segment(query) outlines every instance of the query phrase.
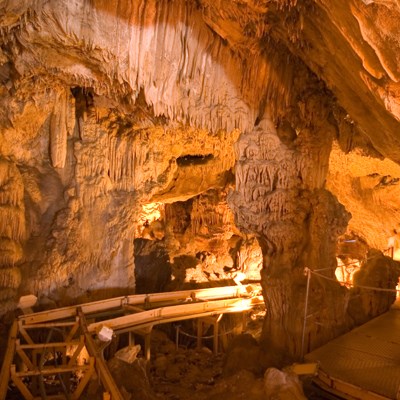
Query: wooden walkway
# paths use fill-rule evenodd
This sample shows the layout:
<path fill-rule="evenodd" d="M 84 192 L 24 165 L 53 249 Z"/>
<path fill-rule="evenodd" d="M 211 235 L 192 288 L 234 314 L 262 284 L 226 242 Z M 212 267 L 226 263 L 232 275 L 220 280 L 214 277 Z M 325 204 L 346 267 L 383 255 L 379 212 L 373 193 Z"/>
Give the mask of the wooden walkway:
<path fill-rule="evenodd" d="M 315 381 L 321 387 L 345 399 L 377 400 L 378 399 L 400 399 L 400 310 L 395 308 L 344 335 L 335 339 L 305 356 L 306 361 L 319 362 L 319 371 Z"/>
<path fill-rule="evenodd" d="M 4 400 L 7 395 L 8 386 L 11 381 L 18 389 L 24 399 L 33 400 L 44 398 L 49 399 L 79 399 L 91 377 L 96 373 L 102 383 L 105 398 L 119 400 L 123 398 L 102 356 L 101 345 L 95 336 L 103 326 L 110 329 L 117 335 L 126 332 L 138 333 L 145 336 L 145 357 L 150 358 L 150 338 L 151 330 L 154 325 L 187 319 L 198 319 L 200 336 L 203 321 L 214 324 L 214 337 L 217 337 L 220 316 L 227 313 L 238 313 L 247 311 L 256 306 L 264 304 L 259 284 L 243 286 L 225 287 L 185 291 L 126 296 L 20 316 L 14 323 L 10 331 L 8 345 L 0 375 L 0 400 Z M 56 376 L 61 389 L 56 393 L 46 393 L 44 376 Z M 71 374 L 78 374 L 80 378 L 71 394 L 69 390 Z M 80 356 L 84 351 L 87 355 L 83 363 Z M 214 339 L 214 347 L 218 343 Z M 51 359 L 51 366 L 47 361 Z"/>

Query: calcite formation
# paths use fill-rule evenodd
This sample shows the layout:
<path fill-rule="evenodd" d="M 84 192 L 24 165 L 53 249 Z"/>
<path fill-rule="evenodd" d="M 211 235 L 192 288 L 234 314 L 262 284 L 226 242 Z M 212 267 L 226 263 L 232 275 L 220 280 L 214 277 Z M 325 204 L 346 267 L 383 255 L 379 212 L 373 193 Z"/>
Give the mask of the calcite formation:
<path fill-rule="evenodd" d="M 304 300 L 300 294 L 304 292 L 302 286 L 304 282 L 303 270 L 305 266 L 314 269 L 333 266 L 335 254 L 335 244 L 338 236 L 343 233 L 349 219 L 349 215 L 333 196 L 324 189 L 324 185 L 332 137 L 328 121 L 324 120 L 321 109 L 318 113 L 321 117 L 318 129 L 325 129 L 326 133 L 324 140 L 317 136 L 314 127 L 309 127 L 302 121 L 296 126 L 297 130 L 290 141 L 280 138 L 272 121 L 264 121 L 264 128 L 257 127 L 250 133 L 242 135 L 237 144 L 236 186 L 229 199 L 239 227 L 258 236 L 264 256 L 263 278 L 265 298 L 267 307 L 265 339 L 269 346 L 278 350 L 282 354 L 286 352 L 293 354 L 300 351 L 303 320 L 292 317 L 301 314 L 304 308 Z M 323 329 L 307 333 L 315 343 L 320 341 L 319 335 L 326 338 L 335 333 L 331 326 L 336 324 L 326 321 Z M 319 298 L 319 310 L 332 308 L 331 315 L 341 312 Z M 310 96 L 305 107 L 310 111 L 316 104 Z M 343 314 L 338 319 L 345 319 Z"/>
<path fill-rule="evenodd" d="M 261 277 L 268 310 L 264 331 L 264 346 L 291 357 L 300 355 L 301 322 L 298 316 L 304 306 L 305 284 L 304 268 L 328 268 L 326 283 L 314 283 L 311 302 L 314 319 L 307 329 L 309 350 L 355 324 L 346 309 L 349 292 L 334 280 L 336 242 L 350 224 L 346 235 L 359 238 L 368 247 L 383 249 L 390 229 L 398 226 L 398 213 L 400 88 L 398 19 L 400 12 L 399 1 L 252 0 L 222 1 L 146 0 L 134 1 L 2 0 L 0 6 L 0 298 L 2 312 L 14 309 L 21 294 L 36 294 L 42 307 L 75 303 L 135 291 L 179 289 L 190 286 L 233 283 L 239 276 L 252 280 Z"/>
<path fill-rule="evenodd" d="M 25 240 L 26 232 L 24 197 L 24 186 L 21 174 L 15 164 L 5 159 L 0 159 L 0 217 L 1 221 L 0 230 L 0 300 L 5 310 L 13 307 L 18 290 L 21 283 L 21 274 L 20 270 L 17 266 L 23 255 L 22 245 Z"/>

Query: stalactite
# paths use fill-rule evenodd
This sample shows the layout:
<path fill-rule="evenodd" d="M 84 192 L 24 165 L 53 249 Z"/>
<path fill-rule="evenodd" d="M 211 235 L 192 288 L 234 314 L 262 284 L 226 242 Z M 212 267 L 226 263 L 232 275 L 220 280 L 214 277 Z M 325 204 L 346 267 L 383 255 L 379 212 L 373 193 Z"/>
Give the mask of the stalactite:
<path fill-rule="evenodd" d="M 66 157 L 67 151 L 67 101 L 66 94 L 62 93 L 59 97 L 55 104 L 54 110 L 51 116 L 50 123 L 50 156 L 52 163 L 53 167 L 58 168 L 64 168 L 65 164 Z"/>
<path fill-rule="evenodd" d="M 73 4 L 63 1 L 62 21 L 56 5 L 39 0 L 31 6 L 34 16 L 28 20 L 27 26 L 21 26 L 12 33 L 4 33 L 5 37 L 13 38 L 27 49 L 34 31 L 38 43 L 46 37 L 47 29 L 51 30 L 56 45 L 82 48 L 90 68 L 77 69 L 63 63 L 65 55 L 60 52 L 60 66 L 50 59 L 46 68 L 57 71 L 64 67 L 69 79 L 82 87 L 93 87 L 97 93 L 114 97 L 130 95 L 134 103 L 138 92 L 143 89 L 147 104 L 153 107 L 156 116 L 164 115 L 172 120 L 193 124 L 216 132 L 220 129 L 230 130 L 251 128 L 258 113 L 258 106 L 265 84 L 265 68 L 258 68 L 256 63 L 243 65 L 238 55 L 231 52 L 220 39 L 205 27 L 198 7 L 191 3 L 179 2 L 172 7 L 168 1 L 150 1 L 146 7 L 133 2 L 131 18 L 125 19 L 118 15 L 118 8 L 112 9 L 106 15 L 100 6 L 83 2 Z M 52 163 L 58 167 L 63 165 L 65 129 L 59 126 L 67 116 L 60 110 L 55 110 L 52 120 Z M 71 19 L 79 12 L 83 16 L 81 20 L 69 25 L 66 33 L 64 21 Z M 41 56 L 34 54 L 39 61 Z M 115 23 L 118 18 L 117 30 Z M 242 75 L 248 76 L 243 80 Z"/>
<path fill-rule="evenodd" d="M 0 219 L 1 223 L 0 228 L 0 237 L 8 237 L 14 239 L 12 240 L 20 241 L 25 238 L 25 219 L 24 210 L 14 206 L 0 204 Z"/>
<path fill-rule="evenodd" d="M 22 179 L 17 167 L 13 164 L 1 158 L 0 163 L 0 234 L 1 240 L 6 240 L 8 238 L 18 243 L 25 238 L 25 212 L 23 200 L 24 190 Z M 17 261 L 18 257 L 13 261 Z"/>
<path fill-rule="evenodd" d="M 108 144 L 109 175 L 113 184 L 114 184 L 117 189 L 127 191 L 131 191 L 135 190 L 136 184 L 136 170 L 142 167 L 144 158 L 142 155 L 141 143 L 137 141 L 134 137 L 127 135 L 117 137 L 110 136 Z"/>
<path fill-rule="evenodd" d="M 0 270 L 0 287 L 1 289 L 5 288 L 16 289 L 20 286 L 21 282 L 21 274 L 19 268 L 13 267 L 15 268 L 4 268 Z"/>
<path fill-rule="evenodd" d="M 22 178 L 16 165 L 4 159 L 0 159 L 0 299 L 3 303 L 2 309 L 5 311 L 9 308 L 13 308 L 14 304 L 13 299 L 21 282 L 21 274 L 19 268 L 15 267 L 9 268 L 22 259 L 23 253 L 21 243 L 25 238 L 26 234 L 25 229 L 25 211 L 23 198 L 24 192 L 24 188 Z"/>
<path fill-rule="evenodd" d="M 0 275 L 1 273 L 2 266 L 11 265 L 15 264 L 17 262 L 21 259 L 23 255 L 21 245 L 17 242 L 8 238 L 0 238 Z"/>

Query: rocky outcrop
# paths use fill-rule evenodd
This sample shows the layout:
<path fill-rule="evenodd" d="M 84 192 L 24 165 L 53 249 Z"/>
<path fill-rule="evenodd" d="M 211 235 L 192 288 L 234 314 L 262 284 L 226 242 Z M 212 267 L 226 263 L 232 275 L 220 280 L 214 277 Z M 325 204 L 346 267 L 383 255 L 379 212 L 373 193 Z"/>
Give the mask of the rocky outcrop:
<path fill-rule="evenodd" d="M 351 296 L 348 308 L 350 317 L 358 324 L 364 323 L 372 318 L 385 312 L 393 304 L 396 299 L 396 293 L 386 290 L 388 289 L 395 290 L 398 282 L 398 278 L 400 274 L 400 263 L 387 257 L 383 257 L 382 253 L 375 250 L 370 250 L 367 256 L 367 260 L 362 266 L 354 275 L 354 281 L 357 286 L 351 290 Z M 368 288 L 378 288 L 378 291 L 373 291 Z"/>
<path fill-rule="evenodd" d="M 301 400 L 305 400 L 306 398 L 304 395 L 302 387 L 298 376 L 293 373 L 284 372 L 274 368 L 270 368 L 266 370 L 264 377 L 264 384 L 265 392 L 268 398 L 279 400 L 288 400 L 292 399 Z"/>
<path fill-rule="evenodd" d="M 1 22 L 5 46 L 2 55 L 3 107 L 1 152 L 6 159 L 14 158 L 23 168 L 27 221 L 32 233 L 27 243 L 22 271 L 26 278 L 20 291 L 49 296 L 60 302 L 110 295 L 119 291 L 135 290 L 133 242 L 142 205 L 157 201 L 165 202 L 184 201 L 213 187 L 224 187 L 230 179 L 229 171 L 234 164 L 233 145 L 239 133 L 235 128 L 246 124 L 251 113 L 240 93 L 238 81 L 240 74 L 234 68 L 233 57 L 220 41 L 196 19 L 197 9 L 178 2 L 174 7 L 154 2 L 141 7 L 138 3 L 122 11 L 116 3 L 71 4 L 67 2 L 50 5 L 39 1 L 34 3 L 8 2 L 4 4 L 5 16 Z M 116 20 L 119 26 L 115 32 Z"/>
<path fill-rule="evenodd" d="M 125 398 L 135 398 L 132 396 L 145 400 L 155 400 L 156 397 L 151 388 L 146 369 L 147 368 L 145 360 L 140 358 L 131 363 L 126 362 L 116 357 L 115 357 L 108 361 L 108 367 L 115 381 L 124 397 Z"/>

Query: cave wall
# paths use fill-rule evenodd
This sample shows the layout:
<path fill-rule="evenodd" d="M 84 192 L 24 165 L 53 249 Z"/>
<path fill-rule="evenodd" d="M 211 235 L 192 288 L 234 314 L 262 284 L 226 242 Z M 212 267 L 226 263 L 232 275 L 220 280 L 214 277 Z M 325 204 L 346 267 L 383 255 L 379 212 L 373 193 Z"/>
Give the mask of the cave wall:
<path fill-rule="evenodd" d="M 348 228 L 348 233 L 365 241 L 369 247 L 385 250 L 388 244 L 388 239 L 392 234 L 392 230 L 399 228 L 400 216 L 398 206 L 398 201 L 400 194 L 400 168 L 398 164 L 388 159 L 373 157 L 359 147 L 346 153 L 341 147 L 339 143 L 335 143 L 330 155 L 329 168 L 327 179 L 327 189 L 336 194 L 339 200 L 352 215 Z"/>
<path fill-rule="evenodd" d="M 163 115 L 174 121 L 183 122 L 213 130 L 222 129 L 230 131 L 237 127 L 244 128 L 252 125 L 256 117 L 254 109 L 247 104 L 251 101 L 256 104 L 257 99 L 243 99 L 240 86 L 254 86 L 259 80 L 249 75 L 247 81 L 243 81 L 242 66 L 235 56 L 202 22 L 201 16 L 196 6 L 179 0 L 170 5 L 168 1 L 151 1 L 128 3 L 113 1 L 76 2 L 12 1 L 4 7 L 13 16 L 2 20 L 2 29 L 7 41 L 8 54 L 3 53 L 3 57 L 11 56 L 15 73 L 26 79 L 54 86 L 54 78 L 68 84 L 94 88 L 97 94 L 113 99 L 124 100 L 125 106 L 134 103 L 140 93 L 144 93 L 146 103 L 153 107 L 155 116 Z"/>
<path fill-rule="evenodd" d="M 399 34 L 397 29 L 400 10 L 398 0 L 343 0 L 336 2 L 325 0 L 274 0 L 267 2 L 250 1 L 231 8 L 229 0 L 223 0 L 218 3 L 202 0 L 204 18 L 207 24 L 230 44 L 236 51 L 246 53 L 250 49 L 254 55 L 275 43 L 281 48 L 286 47 L 292 55 L 298 56 L 326 85 L 333 93 L 347 113 L 347 119 L 353 123 L 356 133 L 349 138 L 349 142 L 358 137 L 358 131 L 365 141 L 369 142 L 369 148 L 395 161 L 399 160 L 399 145 L 397 132 L 399 120 Z"/>
<path fill-rule="evenodd" d="M 83 301 L 135 290 L 134 260 L 134 240 L 137 235 L 136 229 L 142 205 L 154 200 L 171 201 L 184 200 L 211 187 L 224 186 L 229 178 L 229 169 L 233 166 L 234 155 L 232 146 L 237 134 L 229 135 L 223 132 L 213 135 L 204 130 L 176 128 L 166 129 L 160 125 L 142 129 L 135 127 L 132 119 L 119 115 L 113 110 L 97 107 L 92 97 L 81 90 L 76 91 L 75 129 L 67 138 L 65 164 L 63 168 L 54 167 L 51 130 L 43 128 L 43 134 L 37 136 L 33 142 L 42 146 L 42 160 L 38 160 L 42 165 L 23 165 L 21 168 L 25 183 L 25 200 L 29 233 L 24 249 L 24 258 L 20 268 L 25 279 L 19 291 L 49 296 L 61 304 L 79 299 Z M 179 160 L 192 155 L 212 155 L 206 162 L 181 165 Z M 55 110 L 46 122 L 50 129 Z M 184 185 L 187 180 L 192 181 L 192 185 Z"/>
<path fill-rule="evenodd" d="M 229 0 L 216 3 L 202 0 L 204 21 L 238 52 L 248 56 L 250 50 L 251 54 L 257 54 L 271 47 L 287 48 L 290 54 L 298 56 L 335 96 L 340 107 L 333 107 L 338 129 L 337 140 L 341 150 L 331 154 L 330 163 L 332 170 L 328 177 L 328 189 L 333 192 L 353 215 L 349 228 L 349 233 L 354 232 L 373 247 L 384 250 L 391 229 L 398 227 L 396 199 L 398 173 L 395 164 L 390 165 L 390 160 L 398 163 L 399 155 L 398 131 L 399 127 L 399 83 L 398 79 L 399 35 L 397 27 L 400 8 L 397 0 L 359 0 L 332 2 L 321 0 L 274 0 L 267 2 L 250 1 L 235 7 L 230 6 Z M 280 64 L 284 67 L 287 63 L 283 58 Z M 343 179 L 341 175 L 348 174 L 348 178 Z"/>

